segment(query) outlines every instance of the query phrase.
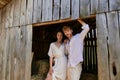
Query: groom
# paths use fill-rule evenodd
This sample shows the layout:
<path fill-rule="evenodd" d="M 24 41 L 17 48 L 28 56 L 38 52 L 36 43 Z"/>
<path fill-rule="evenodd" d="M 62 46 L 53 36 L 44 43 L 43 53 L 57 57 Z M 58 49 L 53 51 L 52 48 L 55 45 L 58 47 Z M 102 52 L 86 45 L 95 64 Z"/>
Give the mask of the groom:
<path fill-rule="evenodd" d="M 73 31 L 71 27 L 69 26 L 64 26 L 62 29 L 66 37 L 68 37 L 69 41 L 66 47 L 66 49 L 67 49 L 69 54 L 68 57 L 68 63 L 67 76 L 68 80 L 79 80 L 80 78 L 81 73 L 82 69 L 83 55 L 83 44 L 85 37 L 89 30 L 89 25 L 87 24 L 83 21 L 79 19 L 77 20 L 81 25 L 82 23 L 82 28 L 83 30 L 79 33 L 77 33 L 77 34 L 73 36 Z"/>

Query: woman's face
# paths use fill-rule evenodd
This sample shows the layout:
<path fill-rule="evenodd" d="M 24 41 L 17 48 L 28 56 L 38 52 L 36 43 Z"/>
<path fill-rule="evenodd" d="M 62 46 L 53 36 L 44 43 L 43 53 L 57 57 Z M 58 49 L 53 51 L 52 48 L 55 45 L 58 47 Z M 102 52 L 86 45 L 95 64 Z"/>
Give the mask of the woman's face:
<path fill-rule="evenodd" d="M 63 36 L 62 32 L 57 32 L 57 39 L 58 41 L 62 41 Z"/>

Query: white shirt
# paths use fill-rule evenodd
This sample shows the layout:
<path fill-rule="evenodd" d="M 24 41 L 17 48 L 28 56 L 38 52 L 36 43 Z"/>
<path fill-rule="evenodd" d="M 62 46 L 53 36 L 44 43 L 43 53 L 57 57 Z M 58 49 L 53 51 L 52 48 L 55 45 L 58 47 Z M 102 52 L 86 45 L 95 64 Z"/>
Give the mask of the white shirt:
<path fill-rule="evenodd" d="M 82 32 L 75 35 L 70 39 L 69 46 L 67 48 L 69 53 L 68 58 L 68 66 L 72 66 L 73 67 L 80 63 L 81 62 L 83 62 L 83 45 L 84 39 L 89 30 L 89 25 L 86 24 L 82 26 L 82 30 L 83 28 Z"/>

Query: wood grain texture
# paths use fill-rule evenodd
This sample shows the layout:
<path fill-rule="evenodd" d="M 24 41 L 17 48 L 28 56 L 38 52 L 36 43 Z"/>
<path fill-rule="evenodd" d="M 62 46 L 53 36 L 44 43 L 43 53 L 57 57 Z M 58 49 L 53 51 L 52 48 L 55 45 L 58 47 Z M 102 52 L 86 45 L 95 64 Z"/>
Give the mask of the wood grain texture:
<path fill-rule="evenodd" d="M 54 2 L 53 6 L 54 4 L 53 9 L 53 20 L 59 20 L 60 16 L 60 0 L 54 0 Z"/>
<path fill-rule="evenodd" d="M 98 66 L 98 73 L 99 77 L 98 75 L 98 80 L 110 80 L 109 71 L 109 63 L 108 54 L 109 56 L 108 49 L 108 45 L 107 36 L 108 38 L 107 25 L 106 18 L 105 14 L 98 14 L 96 15 L 96 19 L 97 33 L 97 52 Z"/>
<path fill-rule="evenodd" d="M 26 24 L 32 24 L 33 18 L 33 1 L 35 0 L 27 0 L 26 7 Z"/>
<path fill-rule="evenodd" d="M 110 64 L 109 63 L 110 71 L 110 76 L 111 80 L 119 80 L 120 78 L 116 77 L 116 76 L 120 75 L 116 73 L 120 72 L 120 66 L 119 68 L 120 64 L 120 57 L 119 59 L 120 53 L 119 55 L 120 51 L 120 48 L 119 50 L 120 46 L 120 41 L 119 28 L 118 23 L 119 25 L 118 20 L 118 13 L 116 12 L 109 12 L 111 13 L 107 13 L 108 27 L 108 34 L 109 46 L 109 50 L 110 60 L 109 58 Z"/>
<path fill-rule="evenodd" d="M 70 0 L 61 0 L 61 16 L 60 17 L 61 19 L 70 18 Z"/>
<path fill-rule="evenodd" d="M 52 19 L 52 0 L 43 0 L 42 13 L 42 22 L 51 21 Z"/>
<path fill-rule="evenodd" d="M 71 5 L 72 13 L 72 19 L 76 19 L 79 18 L 79 14 L 80 10 L 79 12 L 80 8 L 79 4 L 80 6 L 79 2 L 80 4 L 79 0 L 74 0 L 70 1 L 72 2 L 72 7 Z"/>
<path fill-rule="evenodd" d="M 20 9 L 21 5 L 20 7 L 21 1 L 22 0 L 14 0 L 14 8 L 13 21 L 13 26 L 19 26 L 20 24 Z"/>
<path fill-rule="evenodd" d="M 106 12 L 108 11 L 108 2 L 110 1 L 106 0 L 98 0 L 98 8 L 97 13 Z"/>
<path fill-rule="evenodd" d="M 21 5 L 20 10 L 20 25 L 19 26 L 27 24 L 26 23 L 26 19 L 25 21 L 26 17 L 26 0 L 21 0 L 21 4 L 20 7 Z"/>
<path fill-rule="evenodd" d="M 97 13 L 98 5 L 98 0 L 91 0 L 91 14 L 96 14 Z"/>
<path fill-rule="evenodd" d="M 85 17 L 90 15 L 90 0 L 80 0 L 80 17 Z"/>
<path fill-rule="evenodd" d="M 110 11 L 115 10 L 120 10 L 120 0 L 109 0 L 109 7 Z"/>

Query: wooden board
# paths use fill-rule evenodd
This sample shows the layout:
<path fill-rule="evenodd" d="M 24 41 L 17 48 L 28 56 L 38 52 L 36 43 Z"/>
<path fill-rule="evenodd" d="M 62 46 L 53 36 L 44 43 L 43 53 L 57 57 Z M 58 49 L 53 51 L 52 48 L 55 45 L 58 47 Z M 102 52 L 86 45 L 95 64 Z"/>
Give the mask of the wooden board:
<path fill-rule="evenodd" d="M 20 9 L 21 5 L 20 7 L 21 1 L 22 0 L 14 0 L 14 8 L 13 21 L 13 26 L 19 26 L 20 24 Z"/>
<path fill-rule="evenodd" d="M 98 80 L 110 80 L 109 71 L 109 64 L 108 66 L 109 62 L 109 58 L 107 57 L 109 57 L 108 50 L 108 46 L 107 48 L 108 44 L 107 37 L 108 37 L 107 26 L 106 18 L 105 14 L 98 14 L 96 15 L 96 19 L 97 33 L 97 52 L 98 66 Z"/>
<path fill-rule="evenodd" d="M 120 10 L 120 0 L 109 0 L 109 7 L 110 11 L 115 10 Z"/>
<path fill-rule="evenodd" d="M 26 0 L 21 0 L 21 4 L 20 13 L 20 26 L 23 25 L 27 24 L 26 23 L 26 19 L 25 21 L 26 15 Z"/>
<path fill-rule="evenodd" d="M 61 13 L 60 17 L 61 19 L 70 18 L 70 0 L 61 0 Z"/>
<path fill-rule="evenodd" d="M 98 0 L 98 6 L 97 13 L 106 12 L 108 11 L 108 2 L 110 1 L 106 0 Z"/>
<path fill-rule="evenodd" d="M 7 27 L 12 27 L 13 25 L 13 16 L 14 12 L 13 14 L 14 10 L 14 0 L 13 0 L 8 4 L 10 5 L 9 16 L 9 26 Z"/>
<path fill-rule="evenodd" d="M 2 14 L 2 10 L 0 10 L 0 76 L 2 80 L 5 75 L 5 68 L 2 68 L 6 65 L 5 64 L 3 60 L 5 58 L 4 54 L 5 40 L 6 35 L 5 30 L 5 28 L 1 25 L 3 25 L 2 22 L 2 18 L 3 18 Z M 4 69 L 4 70 L 3 71 L 3 69 Z M 3 74 L 2 75 L 2 73 L 3 73 Z"/>
<path fill-rule="evenodd" d="M 33 23 L 36 23 L 37 22 L 38 14 L 38 0 L 34 0 L 33 11 Z"/>
<path fill-rule="evenodd" d="M 33 15 L 33 23 L 41 22 L 41 18 L 42 14 L 41 16 L 42 8 L 42 0 L 34 0 Z"/>
<path fill-rule="evenodd" d="M 1 47 L 0 45 L 2 51 L 2 55 L 1 60 L 2 64 L 1 65 L 2 69 L 1 67 L 1 79 L 4 80 L 6 80 L 4 79 L 8 77 L 7 75 L 6 77 L 7 69 L 6 70 L 7 66 L 7 64 L 6 66 L 7 62 L 7 54 L 8 56 L 7 51 L 6 45 L 7 46 L 9 42 L 5 40 L 9 40 L 8 37 L 10 36 L 6 35 L 5 28 L 3 26 L 2 28 L 1 41 L 1 45 L 0 43 Z M 7 36 L 7 37 L 6 38 L 6 36 Z"/>
<path fill-rule="evenodd" d="M 6 10 L 4 7 L 1 11 L 2 16 L 1 20 L 2 18 L 1 23 L 2 21 L 1 26 L 3 29 L 5 27 L 5 23 L 6 13 L 5 14 Z"/>
<path fill-rule="evenodd" d="M 10 14 L 11 8 L 11 4 L 7 4 L 9 5 L 6 5 L 5 10 L 6 8 L 5 17 L 5 28 L 8 28 L 10 25 Z"/>
<path fill-rule="evenodd" d="M 120 34 L 120 11 L 118 11 L 119 19 L 118 18 L 119 24 L 118 23 L 119 26 L 119 36 Z"/>
<path fill-rule="evenodd" d="M 37 14 L 38 18 L 38 22 L 41 22 L 42 20 L 42 4 L 43 0 L 38 0 L 38 16 Z"/>
<path fill-rule="evenodd" d="M 42 13 L 42 22 L 49 21 L 53 20 L 52 19 L 52 0 L 43 0 Z"/>
<path fill-rule="evenodd" d="M 25 79 L 26 80 L 31 80 L 31 65 L 32 61 L 31 63 L 32 59 L 31 61 L 32 55 L 31 51 L 32 52 L 31 48 L 32 50 L 32 25 L 27 25 L 26 28 L 26 49 L 25 47 L 26 51 L 25 54 L 26 52 L 25 56 L 26 54 L 25 59 L 26 63 L 25 68 L 25 76 L 26 74 Z"/>
<path fill-rule="evenodd" d="M 71 5 L 72 13 L 71 11 L 72 15 L 72 19 L 76 19 L 79 18 L 79 14 L 80 10 L 79 12 L 80 9 L 79 2 L 80 4 L 79 0 L 72 0 L 72 7 Z"/>
<path fill-rule="evenodd" d="M 91 0 L 91 14 L 96 14 L 98 7 L 98 0 Z"/>
<path fill-rule="evenodd" d="M 90 0 L 80 0 L 80 17 L 85 17 L 90 15 Z"/>
<path fill-rule="evenodd" d="M 0 10 L 0 33 L 1 35 L 1 30 L 2 24 L 1 26 L 2 21 L 1 23 L 2 19 L 2 10 Z"/>
<path fill-rule="evenodd" d="M 109 52 L 110 58 L 109 56 L 110 60 L 109 58 L 110 62 L 109 66 L 110 68 L 110 76 L 111 80 L 120 80 L 120 77 L 117 77 L 120 75 L 119 71 L 120 73 L 120 66 L 119 68 L 120 64 L 120 57 L 119 59 L 120 53 L 120 38 L 119 31 L 118 20 L 118 16 L 117 12 L 109 12 L 111 13 L 107 13 L 108 26 L 108 30 L 109 36 L 108 34 L 109 46 Z"/>
<path fill-rule="evenodd" d="M 53 9 L 53 20 L 59 20 L 60 16 L 60 0 L 54 0 L 54 2 L 53 6 L 54 4 Z"/>
<path fill-rule="evenodd" d="M 33 0 L 27 0 L 26 5 L 26 24 L 32 24 L 33 14 Z"/>

